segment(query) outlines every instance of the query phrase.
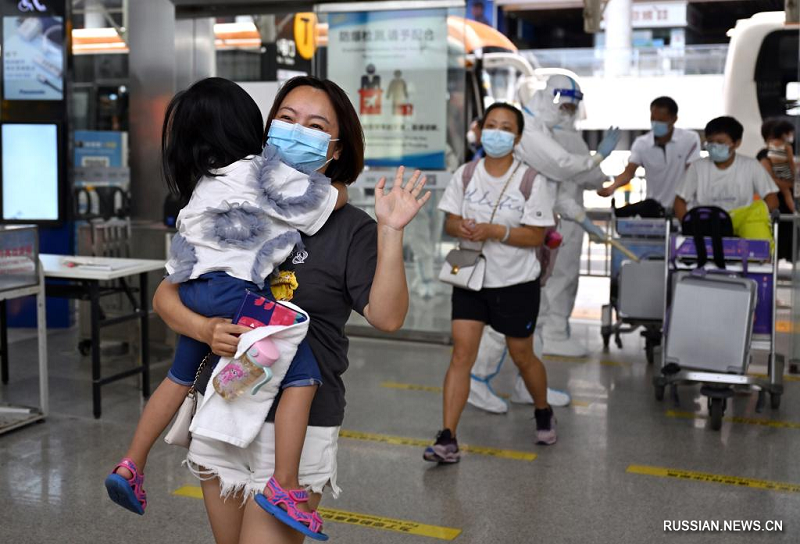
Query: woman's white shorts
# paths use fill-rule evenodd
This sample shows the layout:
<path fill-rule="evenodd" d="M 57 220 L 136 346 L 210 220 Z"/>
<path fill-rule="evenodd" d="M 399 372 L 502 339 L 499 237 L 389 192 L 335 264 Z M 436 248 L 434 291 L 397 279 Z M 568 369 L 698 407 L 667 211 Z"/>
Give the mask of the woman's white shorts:
<path fill-rule="evenodd" d="M 274 471 L 275 453 L 275 436 L 273 423 L 265 423 L 260 433 L 248 447 L 240 448 L 224 442 L 197 436 L 192 437 L 186 463 L 190 471 L 199 479 L 206 480 L 218 477 L 220 481 L 221 496 L 225 498 L 243 491 L 243 502 L 258 493 L 262 492 Z M 326 485 L 330 485 L 334 499 L 341 492 L 336 482 L 337 474 L 337 458 L 339 427 L 316 427 L 308 426 L 301 457 L 299 471 L 299 484 L 311 492 L 321 493 Z"/>

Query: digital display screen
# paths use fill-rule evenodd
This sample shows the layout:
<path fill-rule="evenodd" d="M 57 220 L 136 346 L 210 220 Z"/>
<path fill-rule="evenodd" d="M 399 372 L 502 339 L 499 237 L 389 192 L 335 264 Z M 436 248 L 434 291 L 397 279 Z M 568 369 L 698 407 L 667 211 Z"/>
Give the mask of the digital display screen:
<path fill-rule="evenodd" d="M 4 96 L 5 100 L 47 100 L 58 101 L 64 98 L 64 31 L 63 18 L 56 16 L 5 16 L 3 20 L 3 62 Z"/>
<path fill-rule="evenodd" d="M 2 211 L 4 220 L 33 221 L 59 221 L 59 161 L 58 128 L 56 124 L 2 124 Z"/>

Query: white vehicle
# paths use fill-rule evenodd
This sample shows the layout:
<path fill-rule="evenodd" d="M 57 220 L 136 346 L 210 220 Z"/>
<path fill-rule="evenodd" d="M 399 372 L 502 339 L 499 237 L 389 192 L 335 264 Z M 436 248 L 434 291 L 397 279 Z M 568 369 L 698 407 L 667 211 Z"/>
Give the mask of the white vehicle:
<path fill-rule="evenodd" d="M 800 86 L 798 74 L 798 49 L 800 42 L 800 27 L 796 24 L 786 24 L 784 12 L 767 12 L 757 14 L 749 19 L 739 20 L 731 33 L 731 39 L 724 74 L 724 112 L 740 121 L 745 127 L 743 142 L 739 152 L 754 157 L 764 144 L 759 131 L 764 119 L 791 115 L 800 123 L 798 103 L 800 96 Z"/>

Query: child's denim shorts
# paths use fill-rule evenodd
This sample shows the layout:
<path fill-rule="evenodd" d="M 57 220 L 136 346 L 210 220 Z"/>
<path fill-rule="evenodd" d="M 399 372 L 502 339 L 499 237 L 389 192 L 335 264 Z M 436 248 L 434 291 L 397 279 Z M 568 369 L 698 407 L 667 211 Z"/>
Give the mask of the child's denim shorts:
<path fill-rule="evenodd" d="M 219 317 L 231 319 L 239 309 L 246 291 L 249 290 L 271 300 L 275 300 L 268 286 L 261 289 L 254 283 L 232 277 L 223 272 L 211 272 L 179 285 L 179 293 L 182 303 L 191 310 L 206 317 Z M 179 336 L 173 363 L 167 377 L 179 385 L 192 386 L 198 369 L 203 359 L 210 351 L 210 346 L 186 336 Z M 296 354 L 281 384 L 281 388 L 317 385 L 323 384 L 317 362 L 305 338 L 299 345 Z"/>

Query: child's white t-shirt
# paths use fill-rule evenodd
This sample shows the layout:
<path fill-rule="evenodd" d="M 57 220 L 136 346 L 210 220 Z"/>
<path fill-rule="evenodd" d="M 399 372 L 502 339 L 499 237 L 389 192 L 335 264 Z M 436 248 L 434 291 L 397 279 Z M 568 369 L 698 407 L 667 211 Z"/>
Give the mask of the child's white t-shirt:
<path fill-rule="evenodd" d="M 720 169 L 708 158 L 696 161 L 691 164 L 677 190 L 677 195 L 687 202 L 688 209 L 698 206 L 716 206 L 728 211 L 750 205 L 753 201 L 753 195 L 758 194 L 762 199 L 768 195 L 777 192 L 778 188 L 762 165 L 754 159 L 742 156 L 737 153 L 733 162 L 727 169 Z"/>
<path fill-rule="evenodd" d="M 189 202 L 179 213 L 176 224 L 178 231 L 171 246 L 170 258 L 166 265 L 171 281 L 177 283 L 198 277 L 211 271 L 223 271 L 234 277 L 263 286 L 268 275 L 289 256 L 295 245 L 301 241 L 300 234 L 313 235 L 322 227 L 334 209 L 339 194 L 326 177 L 316 172 L 309 176 L 283 163 L 272 149 L 267 148 L 263 156 L 250 156 L 212 172 L 213 176 L 204 176 L 197 184 Z"/>
<path fill-rule="evenodd" d="M 521 190 L 522 181 L 528 166 L 515 160 L 508 172 L 500 178 L 489 175 L 482 159 L 477 166 L 465 192 L 463 182 L 464 165 L 457 169 L 447 187 L 438 207 L 442 211 L 481 223 L 488 223 L 503 188 L 510 175 L 514 176 L 502 198 L 492 223 L 515 228 L 523 225 L 539 227 L 555 226 L 553 211 L 555 196 L 550 185 L 542 175 L 537 175 L 532 186 L 530 195 L 527 201 Z M 539 276 L 541 268 L 534 248 L 516 247 L 493 240 L 488 240 L 482 249 L 486 260 L 486 269 L 483 286 L 487 288 L 506 287 L 536 280 Z M 482 243 L 459 240 L 463 249 L 479 249 Z"/>

